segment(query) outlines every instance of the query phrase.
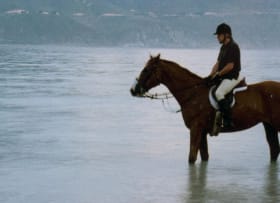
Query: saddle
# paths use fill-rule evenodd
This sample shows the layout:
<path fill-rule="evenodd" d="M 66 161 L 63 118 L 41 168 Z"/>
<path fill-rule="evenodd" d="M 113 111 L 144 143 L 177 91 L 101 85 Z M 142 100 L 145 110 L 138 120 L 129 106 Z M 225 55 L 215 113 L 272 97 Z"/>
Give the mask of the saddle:
<path fill-rule="evenodd" d="M 247 89 L 247 85 L 245 79 L 245 77 L 239 79 L 234 87 L 231 92 L 229 92 L 226 96 L 225 94 L 225 98 L 230 105 L 230 107 L 233 107 L 235 103 L 235 98 L 234 96 L 236 92 L 245 91 Z M 215 95 L 215 92 L 218 87 L 218 84 L 214 84 L 216 85 L 211 86 L 209 93 L 209 101 L 212 107 L 216 109 L 219 109 L 219 107 L 217 99 Z"/>

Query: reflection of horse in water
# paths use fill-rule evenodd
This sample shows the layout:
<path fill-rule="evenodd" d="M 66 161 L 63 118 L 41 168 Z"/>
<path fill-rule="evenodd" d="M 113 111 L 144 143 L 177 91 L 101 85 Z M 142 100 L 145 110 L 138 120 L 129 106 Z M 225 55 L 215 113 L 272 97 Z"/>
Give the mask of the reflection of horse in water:
<path fill-rule="evenodd" d="M 196 165 L 191 165 L 188 167 L 188 171 L 186 192 L 183 197 L 184 202 L 188 203 L 191 202 L 211 202 L 209 201 L 211 198 L 212 202 L 243 202 L 246 200 L 245 202 L 280 202 L 280 192 L 279 167 L 278 163 L 269 164 L 265 167 L 260 167 L 256 169 L 252 169 L 251 165 L 243 166 L 245 167 L 228 175 L 228 168 L 226 168 L 219 170 L 219 181 L 214 177 L 216 172 L 213 173 L 212 167 L 209 168 L 207 161 L 200 164 Z M 247 170 L 252 170 L 252 172 L 248 178 L 240 180 L 236 183 L 236 179 L 232 179 L 232 177 L 241 177 L 244 173 L 246 174 Z M 253 180 L 257 179 L 258 181 L 254 186 L 254 190 L 248 190 L 244 189 L 244 184 L 252 184 L 252 178 Z M 226 187 L 221 187 L 225 182 L 229 183 L 233 180 L 234 184 L 227 184 Z"/>
<path fill-rule="evenodd" d="M 196 160 L 198 151 L 200 151 L 201 159 L 206 162 L 209 156 L 208 153 L 207 134 L 211 132 L 212 130 L 215 111 L 211 106 L 208 100 L 209 87 L 205 83 L 203 79 L 173 62 L 161 59 L 159 55 L 156 57 L 151 57 L 142 71 L 136 84 L 131 89 L 132 96 L 144 96 L 147 91 L 160 84 L 164 84 L 170 91 L 176 99 L 181 107 L 183 117 L 185 124 L 190 130 L 190 145 L 189 162 L 193 164 Z M 276 161 L 280 150 L 278 136 L 278 131 L 280 131 L 280 83 L 271 81 L 266 81 L 257 84 L 249 85 L 246 91 L 239 92 L 235 94 L 236 102 L 232 110 L 232 119 L 234 127 L 222 129 L 222 132 L 232 132 L 250 128 L 261 122 L 264 126 L 268 143 L 270 148 L 271 161 Z"/>

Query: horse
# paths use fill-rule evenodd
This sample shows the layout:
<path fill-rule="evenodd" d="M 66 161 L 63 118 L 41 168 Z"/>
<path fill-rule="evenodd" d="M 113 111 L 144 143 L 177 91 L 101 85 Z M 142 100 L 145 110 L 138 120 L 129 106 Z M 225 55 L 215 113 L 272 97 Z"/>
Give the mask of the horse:
<path fill-rule="evenodd" d="M 177 101 L 181 108 L 181 111 L 185 126 L 190 130 L 190 139 L 189 156 L 188 160 L 190 164 L 194 164 L 200 151 L 201 161 L 208 161 L 209 157 L 208 148 L 207 135 L 210 134 L 213 128 L 213 122 L 216 111 L 211 105 L 208 98 L 210 87 L 205 83 L 205 79 L 174 62 L 160 58 L 160 53 L 157 57 L 150 56 L 150 57 L 135 83 L 130 90 L 132 96 L 141 97 L 145 97 L 145 95 L 150 89 L 162 84 L 166 86 Z M 270 151 L 270 158 L 271 162 L 276 162 L 280 151 L 278 133 L 280 130 L 280 83 L 275 81 L 264 81 L 258 83 L 247 85 L 247 89 L 236 93 L 235 98 L 236 101 L 231 111 L 232 121 L 235 126 L 223 127 L 220 132 L 227 133 L 243 130 L 250 128 L 262 122 L 264 127 Z"/>

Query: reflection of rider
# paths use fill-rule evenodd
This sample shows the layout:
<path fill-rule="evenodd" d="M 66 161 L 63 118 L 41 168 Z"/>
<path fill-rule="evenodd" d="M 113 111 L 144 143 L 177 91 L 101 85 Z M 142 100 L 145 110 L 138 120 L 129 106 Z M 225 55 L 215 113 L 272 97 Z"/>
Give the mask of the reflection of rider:
<path fill-rule="evenodd" d="M 231 91 L 234 87 L 236 85 L 239 74 L 241 68 L 240 57 L 240 50 L 238 44 L 233 40 L 230 26 L 224 23 L 219 24 L 214 35 L 217 35 L 217 39 L 221 45 L 219 56 L 218 54 L 218 59 L 216 63 L 213 67 L 209 77 L 215 80 L 221 80 L 220 84 L 217 89 L 215 93 L 219 105 L 219 109 L 222 114 L 224 122 L 223 121 L 224 126 L 231 126 L 230 111 L 230 105 L 225 99 L 225 95 Z"/>

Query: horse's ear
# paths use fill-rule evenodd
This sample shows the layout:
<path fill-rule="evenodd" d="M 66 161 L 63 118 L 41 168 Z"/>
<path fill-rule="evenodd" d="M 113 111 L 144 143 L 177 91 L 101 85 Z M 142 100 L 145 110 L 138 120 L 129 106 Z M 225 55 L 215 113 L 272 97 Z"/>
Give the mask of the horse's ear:
<path fill-rule="evenodd" d="M 160 54 L 158 54 L 155 58 L 157 61 L 160 60 Z"/>
<path fill-rule="evenodd" d="M 158 55 L 154 57 L 151 55 L 150 56 L 150 60 L 152 60 L 156 62 L 158 62 L 160 59 L 160 54 L 158 54 Z"/>

